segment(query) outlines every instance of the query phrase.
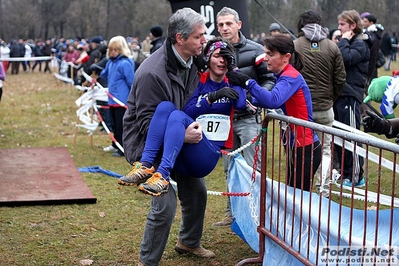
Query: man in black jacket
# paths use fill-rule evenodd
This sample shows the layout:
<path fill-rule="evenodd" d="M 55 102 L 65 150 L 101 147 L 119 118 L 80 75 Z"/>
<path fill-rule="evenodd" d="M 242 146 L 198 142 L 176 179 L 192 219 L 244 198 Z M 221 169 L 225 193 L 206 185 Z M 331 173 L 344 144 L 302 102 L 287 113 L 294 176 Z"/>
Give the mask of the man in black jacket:
<path fill-rule="evenodd" d="M 151 27 L 150 32 L 151 44 L 152 46 L 150 50 L 150 54 L 152 54 L 158 49 L 162 46 L 165 41 L 165 37 L 163 37 L 163 30 L 161 26 L 157 25 Z"/>
<path fill-rule="evenodd" d="M 368 69 L 367 80 L 367 86 L 371 81 L 374 78 L 378 76 L 376 64 L 377 63 L 378 55 L 381 46 L 382 38 L 383 27 L 379 24 L 377 24 L 377 17 L 373 14 L 366 12 L 361 15 L 363 27 L 368 35 L 371 36 L 369 44 L 370 52 L 370 57 Z M 368 87 L 364 88 L 367 90 Z M 367 91 L 364 92 L 366 92 L 367 95 Z"/>
<path fill-rule="evenodd" d="M 89 53 L 89 58 L 87 62 L 86 62 L 84 66 L 84 70 L 89 76 L 91 73 L 91 71 L 90 66 L 95 63 L 97 63 L 100 61 L 102 54 L 100 50 L 101 44 L 104 39 L 100 36 L 95 36 L 97 37 L 94 37 L 88 41 L 90 49 L 88 53 Z"/>
<path fill-rule="evenodd" d="M 267 65 L 264 59 L 264 50 L 263 46 L 245 37 L 240 30 L 242 25 L 242 21 L 240 21 L 238 12 L 231 8 L 227 7 L 223 7 L 217 14 L 217 25 L 220 35 L 231 43 L 235 49 L 237 66 L 241 72 L 256 80 L 261 86 L 268 90 L 272 89 L 275 83 L 275 79 L 272 73 L 268 71 Z M 253 140 L 260 133 L 260 110 L 252 106 L 248 100 L 246 109 L 235 112 L 233 125 L 234 133 L 234 141 L 233 150 Z M 226 217 L 221 221 L 213 224 L 213 226 L 230 226 L 233 221 L 230 204 L 230 199 L 228 199 L 226 213 Z M 253 166 L 256 146 L 252 145 L 243 150 L 243 155 L 248 165 Z M 224 170 L 227 175 L 229 158 L 224 155 Z M 260 155 L 257 162 L 258 170 L 260 169 Z"/>
<path fill-rule="evenodd" d="M 43 56 L 41 47 L 42 43 L 40 40 L 36 40 L 35 43 L 34 48 L 33 46 L 32 52 L 34 57 L 39 57 Z M 39 72 L 43 71 L 42 70 L 42 61 L 40 60 L 35 60 L 35 62 L 32 67 L 32 73 L 38 64 L 39 66 Z"/>
<path fill-rule="evenodd" d="M 19 43 L 15 40 L 11 40 L 10 49 L 10 58 L 16 58 L 21 57 L 20 54 L 20 48 Z M 20 61 L 11 61 L 11 74 L 17 74 L 19 73 Z"/>
<path fill-rule="evenodd" d="M 42 55 L 45 56 L 51 56 L 52 52 L 51 50 L 52 48 L 52 43 L 51 39 L 46 39 L 44 46 L 42 48 Z M 47 70 L 50 74 L 51 72 L 51 68 L 50 70 L 49 64 L 51 60 L 45 60 L 44 63 L 45 61 L 44 74 Z"/>
<path fill-rule="evenodd" d="M 369 35 L 364 33 L 361 19 L 358 13 L 353 10 L 344 10 L 338 17 L 338 28 L 342 34 L 338 46 L 341 52 L 345 67 L 346 73 L 346 83 L 343 88 L 341 94 L 334 103 L 334 116 L 336 120 L 357 129 L 360 129 L 361 120 L 360 109 L 360 105 L 358 99 L 363 97 L 364 87 L 367 77 L 367 73 L 370 57 L 370 52 L 368 43 Z M 364 158 L 354 152 L 346 150 L 342 151 L 341 145 L 335 145 L 335 150 L 334 155 L 336 163 L 341 163 L 339 168 L 341 171 L 340 173 L 343 178 L 343 185 L 349 187 L 360 187 L 365 185 L 365 181 L 363 177 L 363 172 Z M 352 88 L 354 92 L 347 94 Z M 358 60 L 352 60 L 355 56 Z M 357 97 L 353 96 L 360 95 Z"/>

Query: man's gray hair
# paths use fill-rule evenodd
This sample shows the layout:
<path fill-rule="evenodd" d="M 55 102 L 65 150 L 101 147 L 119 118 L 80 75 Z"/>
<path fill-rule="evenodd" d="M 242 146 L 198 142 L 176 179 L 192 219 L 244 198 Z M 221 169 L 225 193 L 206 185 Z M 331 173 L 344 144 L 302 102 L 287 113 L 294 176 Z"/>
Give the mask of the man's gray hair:
<path fill-rule="evenodd" d="M 218 18 L 220 16 L 233 15 L 236 22 L 239 22 L 240 20 L 239 15 L 237 11 L 231 8 L 227 7 L 224 7 L 218 12 L 216 17 Z"/>
<path fill-rule="evenodd" d="M 174 45 L 177 41 L 176 40 L 176 34 L 181 33 L 183 39 L 187 39 L 193 32 L 195 26 L 200 25 L 200 26 L 205 25 L 205 18 L 194 10 L 190 8 L 183 8 L 176 11 L 170 18 L 168 24 L 168 37 Z"/>

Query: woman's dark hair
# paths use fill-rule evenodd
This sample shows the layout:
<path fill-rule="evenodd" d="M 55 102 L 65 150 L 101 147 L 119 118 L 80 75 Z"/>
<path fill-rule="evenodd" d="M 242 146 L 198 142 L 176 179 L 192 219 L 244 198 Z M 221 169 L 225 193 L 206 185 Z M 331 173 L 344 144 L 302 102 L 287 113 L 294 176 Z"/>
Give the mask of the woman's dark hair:
<path fill-rule="evenodd" d="M 290 62 L 296 70 L 300 71 L 302 70 L 304 66 L 304 62 L 303 58 L 301 54 L 295 50 L 294 44 L 292 40 L 289 36 L 282 34 L 279 35 L 269 36 L 265 38 L 264 42 L 264 46 L 269 50 L 272 52 L 277 52 L 283 55 L 289 53 L 292 55 L 290 59 Z"/>
<path fill-rule="evenodd" d="M 298 19 L 297 30 L 298 33 L 302 31 L 301 30 L 305 25 L 310 24 L 319 24 L 320 26 L 321 21 L 321 17 L 317 12 L 312 10 L 308 10 L 299 15 Z"/>

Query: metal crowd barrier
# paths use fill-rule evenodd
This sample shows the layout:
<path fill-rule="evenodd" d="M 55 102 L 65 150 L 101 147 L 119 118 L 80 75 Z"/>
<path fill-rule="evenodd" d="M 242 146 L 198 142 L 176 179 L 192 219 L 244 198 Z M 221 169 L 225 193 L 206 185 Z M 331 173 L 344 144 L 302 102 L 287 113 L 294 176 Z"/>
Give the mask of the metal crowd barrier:
<path fill-rule="evenodd" d="M 399 265 L 399 200 L 395 197 L 399 194 L 397 155 L 399 151 L 399 145 L 381 139 L 349 127 L 342 129 L 326 126 L 274 113 L 268 113 L 262 123 L 263 130 L 261 142 L 261 178 L 260 182 L 259 223 L 257 230 L 259 234 L 259 257 L 243 259 L 238 265 L 259 263 L 267 265 Z M 295 133 L 299 125 L 322 133 L 322 140 L 330 133 L 332 142 L 342 147 L 342 157 L 346 149 L 364 158 L 364 172 L 365 186 L 361 188 L 341 186 L 342 179 L 339 173 L 343 173 L 343 166 L 335 170 L 333 160 L 323 164 L 324 157 L 319 167 L 328 166 L 329 185 L 323 198 L 315 187 L 316 176 L 312 178 L 313 188 L 311 193 L 287 186 L 285 182 L 289 163 L 285 154 L 285 148 L 282 138 L 285 126 L 292 126 Z M 334 156 L 334 145 L 332 144 L 330 153 Z"/>

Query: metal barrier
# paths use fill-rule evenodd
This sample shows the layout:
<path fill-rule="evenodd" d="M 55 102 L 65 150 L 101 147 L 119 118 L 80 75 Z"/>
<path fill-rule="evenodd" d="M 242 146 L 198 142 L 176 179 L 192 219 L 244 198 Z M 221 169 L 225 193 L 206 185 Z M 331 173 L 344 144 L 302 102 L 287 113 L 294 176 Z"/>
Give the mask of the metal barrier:
<path fill-rule="evenodd" d="M 260 184 L 259 221 L 258 231 L 259 235 L 259 257 L 243 259 L 237 266 L 262 262 L 266 265 L 276 265 L 268 259 L 267 252 L 271 247 L 269 240 L 276 246 L 288 253 L 300 264 L 313 265 L 399 265 L 399 200 L 395 198 L 399 191 L 399 185 L 396 179 L 399 172 L 397 157 L 399 146 L 348 127 L 343 126 L 345 130 L 326 126 L 274 113 L 268 113 L 263 121 L 262 127 L 267 130 L 262 131 L 261 149 L 262 167 Z M 285 185 L 288 165 L 289 165 L 284 144 L 281 137 L 283 133 L 289 137 L 288 130 L 284 131 L 285 126 L 292 126 L 295 135 L 298 126 L 308 128 L 322 133 L 322 143 L 327 134 L 331 135 L 333 143 L 342 147 L 342 163 L 345 155 L 344 150 L 350 151 L 354 154 L 364 157 L 364 172 L 365 186 L 361 188 L 341 186 L 342 179 L 339 173 L 343 173 L 343 165 L 335 170 L 333 160 L 323 163 L 323 158 L 319 168 L 328 167 L 329 184 L 324 197 L 320 196 L 323 191 L 317 191 L 314 185 L 311 193 Z M 334 156 L 334 145 L 331 145 L 331 157 Z M 311 176 L 311 182 L 315 183 L 315 178 Z"/>

